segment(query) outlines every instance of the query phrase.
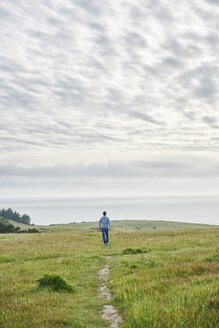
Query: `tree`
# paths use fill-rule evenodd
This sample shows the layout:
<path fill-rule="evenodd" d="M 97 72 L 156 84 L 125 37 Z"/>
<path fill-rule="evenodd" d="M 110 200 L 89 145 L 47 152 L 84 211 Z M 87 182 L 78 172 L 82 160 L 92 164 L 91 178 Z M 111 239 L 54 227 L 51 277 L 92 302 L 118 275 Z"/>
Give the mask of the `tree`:
<path fill-rule="evenodd" d="M 26 214 L 23 214 L 21 218 L 21 222 L 25 224 L 28 224 L 29 225 L 31 221 L 30 217 Z"/>
<path fill-rule="evenodd" d="M 14 211 L 10 208 L 9 207 L 6 211 L 5 209 L 0 210 L 0 216 L 7 219 L 12 220 L 17 222 L 26 224 L 30 224 L 31 220 L 31 219 L 27 214 L 23 214 L 22 217 L 18 212 Z"/>

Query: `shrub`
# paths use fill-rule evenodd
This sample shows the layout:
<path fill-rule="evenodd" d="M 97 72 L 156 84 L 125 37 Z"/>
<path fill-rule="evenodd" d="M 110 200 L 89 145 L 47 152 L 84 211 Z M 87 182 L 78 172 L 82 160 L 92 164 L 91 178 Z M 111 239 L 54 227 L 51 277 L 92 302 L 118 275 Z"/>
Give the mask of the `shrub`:
<path fill-rule="evenodd" d="M 11 224 L 9 223 L 8 219 L 2 218 L 0 216 L 0 233 L 10 233 L 19 232 L 20 228 L 19 227 L 15 227 Z"/>
<path fill-rule="evenodd" d="M 30 228 L 26 231 L 29 233 L 40 233 L 40 231 L 35 228 L 31 229 Z"/>
<path fill-rule="evenodd" d="M 27 230 L 21 230 L 20 227 L 16 227 L 12 224 L 9 223 L 9 220 L 4 218 L 0 217 L 0 233 L 40 233 L 40 231 L 35 228 L 30 229 L 30 228 Z"/>
<path fill-rule="evenodd" d="M 39 288 L 48 288 L 52 290 L 53 291 L 62 291 L 73 292 L 75 291 L 73 287 L 66 282 L 60 275 L 50 274 L 46 274 L 41 278 L 36 281 L 39 283 Z"/>
<path fill-rule="evenodd" d="M 143 248 L 127 248 L 123 250 L 122 254 L 135 254 L 142 253 L 146 253 L 149 251 Z"/>

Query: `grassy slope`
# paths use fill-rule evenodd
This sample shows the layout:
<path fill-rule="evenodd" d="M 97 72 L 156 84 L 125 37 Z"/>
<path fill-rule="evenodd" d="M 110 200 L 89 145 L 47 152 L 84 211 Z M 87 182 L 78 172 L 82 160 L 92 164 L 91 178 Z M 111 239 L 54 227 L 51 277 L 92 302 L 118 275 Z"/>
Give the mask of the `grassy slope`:
<path fill-rule="evenodd" d="M 9 220 L 8 220 L 4 218 L 0 217 L 0 223 L 6 225 L 10 224 L 9 223 Z"/>
<path fill-rule="evenodd" d="M 211 228 L 216 226 L 201 224 L 195 224 L 179 222 L 164 221 L 144 220 L 120 220 L 116 221 L 111 221 L 112 229 L 115 230 L 135 231 L 142 230 L 152 230 L 156 231 L 190 229 Z M 85 222 L 81 223 L 77 223 L 61 224 L 46 226 L 35 226 L 36 228 L 46 232 L 73 231 L 93 231 L 93 232 L 98 230 L 98 222 Z"/>
<path fill-rule="evenodd" d="M 28 230 L 29 228 L 32 229 L 30 228 L 35 228 L 35 226 L 25 224 L 16 222 L 17 221 L 9 220 L 8 220 L 10 224 L 15 225 L 13 226 L 18 227 L 22 230 Z"/>
<path fill-rule="evenodd" d="M 107 323 L 102 320 L 100 311 L 105 302 L 97 297 L 98 279 L 98 270 L 106 263 L 105 255 L 111 255 L 111 274 L 109 283 L 114 295 L 113 301 L 120 310 L 124 319 L 122 326 L 127 328 L 162 327 L 188 327 L 193 328 L 216 327 L 216 312 L 218 308 L 216 280 L 218 276 L 217 240 L 219 229 L 209 229 L 170 231 L 161 231 L 152 228 L 152 231 L 118 231 L 114 230 L 111 234 L 110 247 L 103 247 L 100 232 L 70 232 L 43 234 L 16 234 L 0 235 L 0 328 L 64 327 L 87 328 L 107 327 Z M 46 273 L 55 273 L 60 275 L 69 283 L 75 286 L 76 293 L 64 293 L 38 289 L 36 281 Z M 145 253 L 123 255 L 123 250 L 127 248 L 141 248 Z"/>

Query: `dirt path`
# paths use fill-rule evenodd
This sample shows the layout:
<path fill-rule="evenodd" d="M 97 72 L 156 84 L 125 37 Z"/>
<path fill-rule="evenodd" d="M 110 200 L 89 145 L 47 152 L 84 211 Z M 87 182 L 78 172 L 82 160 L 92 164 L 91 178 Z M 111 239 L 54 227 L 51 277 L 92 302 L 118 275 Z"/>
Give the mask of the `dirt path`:
<path fill-rule="evenodd" d="M 112 300 L 112 296 L 109 289 L 106 284 L 108 280 L 109 272 L 109 264 L 106 264 L 99 272 L 99 277 L 100 285 L 102 285 L 98 288 L 98 292 L 101 297 L 106 299 L 108 301 Z M 110 327 L 113 328 L 118 328 L 119 326 L 118 327 L 119 322 L 122 322 L 122 319 L 117 310 L 112 304 L 108 304 L 110 305 L 104 305 L 104 307 L 102 313 L 102 318 L 110 322 Z M 105 257 L 108 259 L 109 261 L 109 257 Z"/>

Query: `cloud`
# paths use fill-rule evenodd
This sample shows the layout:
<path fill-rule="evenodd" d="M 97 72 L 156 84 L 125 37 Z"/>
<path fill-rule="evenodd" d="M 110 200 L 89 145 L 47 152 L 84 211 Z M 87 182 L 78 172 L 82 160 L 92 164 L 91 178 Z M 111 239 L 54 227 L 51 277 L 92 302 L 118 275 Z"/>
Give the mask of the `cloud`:
<path fill-rule="evenodd" d="M 157 120 L 151 116 L 140 112 L 138 111 L 130 111 L 129 114 L 134 117 L 141 120 L 151 123 L 159 125 L 163 125 L 163 123 L 158 120 Z"/>
<path fill-rule="evenodd" d="M 204 119 L 202 120 L 213 128 L 215 128 L 219 129 L 219 126 L 218 121 L 215 117 L 209 116 L 205 116 L 201 119 Z"/>
<path fill-rule="evenodd" d="M 217 0 L 205 0 L 206 2 L 216 6 L 219 6 L 219 4 Z"/>
<path fill-rule="evenodd" d="M 209 0 L 176 2 L 171 0 L 167 5 L 162 0 L 152 1 L 119 1 L 101 2 L 93 0 L 51 1 L 33 1 L 29 4 L 22 1 L 15 2 L 11 0 L 0 5 L 1 29 L 1 48 L 0 67 L 2 78 L 0 83 L 1 111 L 1 120 L 5 123 L 0 132 L 0 150 L 5 152 L 18 149 L 29 151 L 34 148 L 42 151 L 52 147 L 58 151 L 61 148 L 79 150 L 141 150 L 146 148 L 152 150 L 161 148 L 165 151 L 174 149 L 191 151 L 214 150 L 218 147 L 216 142 L 208 143 L 217 126 L 218 116 L 216 110 L 219 101 L 218 90 L 218 54 L 219 40 L 217 35 L 218 23 L 217 1 Z M 215 124 L 210 124 L 204 117 L 215 117 Z M 187 130 L 191 133 L 189 143 L 187 139 Z M 196 137 L 200 131 L 200 140 Z"/>
<path fill-rule="evenodd" d="M 116 178 L 126 178 L 130 179 L 137 178 L 145 179 L 156 178 L 158 177 L 162 179 L 173 178 L 200 177 L 207 176 L 205 177 L 217 176 L 219 172 L 219 166 L 207 167 L 200 167 L 183 163 L 184 162 L 166 161 L 131 161 L 124 163 L 122 162 L 110 161 L 106 163 L 98 162 L 88 165 L 83 164 L 51 166 L 44 167 L 37 166 L 29 167 L 10 165 L 7 166 L 3 165 L 0 166 L 0 178 L 17 178 L 24 179 L 22 178 L 33 179 L 55 179 L 53 180 L 62 179 L 92 179 L 103 178 L 107 179 Z"/>

